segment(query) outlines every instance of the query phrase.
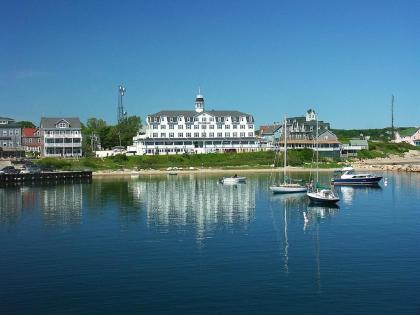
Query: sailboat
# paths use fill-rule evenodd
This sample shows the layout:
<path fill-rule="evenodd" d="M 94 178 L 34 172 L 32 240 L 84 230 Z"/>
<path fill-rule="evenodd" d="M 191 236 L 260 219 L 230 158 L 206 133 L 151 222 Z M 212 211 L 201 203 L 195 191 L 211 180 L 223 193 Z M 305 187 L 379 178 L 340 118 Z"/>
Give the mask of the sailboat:
<path fill-rule="evenodd" d="M 319 180 L 319 150 L 318 127 L 318 121 L 317 119 L 316 130 L 316 182 L 314 188 L 312 185 L 311 190 L 307 192 L 307 195 L 311 201 L 315 203 L 326 204 L 333 204 L 337 203 L 340 199 L 335 193 L 335 192 L 327 187 L 323 186 L 318 182 Z"/>
<path fill-rule="evenodd" d="M 287 182 L 288 177 L 287 176 L 286 172 L 287 164 L 287 122 L 286 118 L 285 118 L 283 126 L 284 144 L 284 153 L 283 176 L 283 183 L 275 185 L 272 185 L 268 188 L 274 193 L 300 193 L 305 192 L 307 191 L 307 187 L 298 183 L 294 183 L 289 180 L 289 182 Z"/>

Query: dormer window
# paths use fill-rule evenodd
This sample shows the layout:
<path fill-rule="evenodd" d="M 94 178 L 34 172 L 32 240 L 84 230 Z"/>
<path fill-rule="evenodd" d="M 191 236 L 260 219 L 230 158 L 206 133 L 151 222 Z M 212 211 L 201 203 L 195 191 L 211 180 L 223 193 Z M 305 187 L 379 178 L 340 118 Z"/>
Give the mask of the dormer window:
<path fill-rule="evenodd" d="M 64 122 L 60 122 L 58 125 L 58 128 L 66 128 L 67 126 L 68 125 Z"/>

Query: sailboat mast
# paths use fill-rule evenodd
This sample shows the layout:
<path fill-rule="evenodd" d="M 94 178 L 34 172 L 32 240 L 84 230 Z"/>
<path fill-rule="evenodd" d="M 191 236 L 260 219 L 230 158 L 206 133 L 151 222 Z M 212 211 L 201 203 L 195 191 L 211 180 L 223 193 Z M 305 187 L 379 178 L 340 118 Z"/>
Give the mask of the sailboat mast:
<path fill-rule="evenodd" d="M 317 170 L 316 177 L 316 181 L 318 184 L 318 180 L 319 174 L 318 175 L 319 169 L 318 171 L 319 163 L 319 151 L 318 134 L 318 119 L 316 119 L 316 162 Z"/>
<path fill-rule="evenodd" d="M 283 170 L 284 174 L 284 183 L 286 183 L 286 175 L 287 157 L 287 121 L 285 116 L 283 127 L 284 133 L 284 166 Z"/>

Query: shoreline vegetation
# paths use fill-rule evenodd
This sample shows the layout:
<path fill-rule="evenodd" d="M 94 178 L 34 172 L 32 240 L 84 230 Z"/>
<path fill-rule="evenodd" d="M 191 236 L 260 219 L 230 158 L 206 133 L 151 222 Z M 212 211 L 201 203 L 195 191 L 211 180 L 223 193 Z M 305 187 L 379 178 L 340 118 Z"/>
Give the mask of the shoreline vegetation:
<path fill-rule="evenodd" d="M 282 153 L 276 159 L 276 151 L 263 151 L 262 152 L 234 153 L 189 154 L 177 155 L 135 156 L 118 155 L 104 158 L 86 157 L 78 159 L 44 158 L 37 161 L 39 165 L 60 170 L 92 170 L 95 176 L 150 174 L 167 174 L 169 170 L 175 170 L 178 174 L 189 173 L 204 173 L 267 172 L 271 172 L 282 166 Z M 320 170 L 331 171 L 351 164 L 355 169 L 383 170 L 420 172 L 420 149 L 406 144 L 383 143 L 371 142 L 369 150 L 362 150 L 357 157 L 346 159 L 336 159 L 321 157 L 319 166 Z M 312 171 L 317 167 L 313 161 L 313 151 L 309 149 L 288 150 L 288 170 L 293 171 Z"/>

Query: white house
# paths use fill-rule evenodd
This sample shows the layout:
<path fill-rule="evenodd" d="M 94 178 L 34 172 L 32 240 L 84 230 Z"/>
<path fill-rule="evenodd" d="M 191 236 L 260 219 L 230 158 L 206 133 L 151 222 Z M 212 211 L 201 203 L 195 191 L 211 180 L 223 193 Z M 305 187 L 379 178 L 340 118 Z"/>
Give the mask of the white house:
<path fill-rule="evenodd" d="M 411 144 L 411 145 L 420 146 L 420 128 L 409 128 L 395 132 L 395 140 L 392 142 L 398 143 L 405 142 Z"/>
<path fill-rule="evenodd" d="M 50 118 L 42 117 L 40 123 L 41 143 L 42 141 L 41 155 L 45 157 L 82 157 L 82 143 L 81 124 L 79 118 Z"/>
<path fill-rule="evenodd" d="M 145 133 L 136 135 L 133 139 L 133 145 L 128 147 L 128 151 L 139 155 L 196 153 L 229 152 L 237 152 L 258 151 L 258 143 L 255 137 L 255 129 L 253 116 L 239 111 L 225 110 L 205 110 L 204 103 L 204 98 L 200 91 L 195 100 L 195 110 L 164 110 L 148 116 L 146 122 L 146 128 Z"/>

